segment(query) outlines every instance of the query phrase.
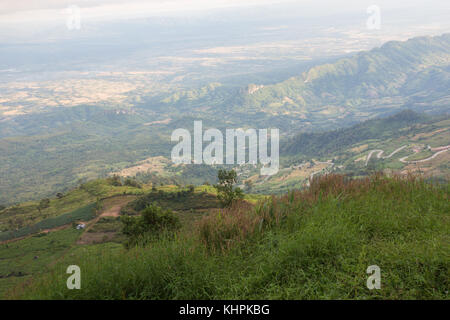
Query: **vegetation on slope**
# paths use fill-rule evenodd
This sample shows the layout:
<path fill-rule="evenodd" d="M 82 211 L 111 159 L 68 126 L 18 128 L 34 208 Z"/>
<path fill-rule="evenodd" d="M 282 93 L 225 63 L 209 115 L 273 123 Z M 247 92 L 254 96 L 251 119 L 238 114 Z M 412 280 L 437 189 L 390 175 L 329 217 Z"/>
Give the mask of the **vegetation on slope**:
<path fill-rule="evenodd" d="M 430 102 L 449 95 L 444 88 L 448 88 L 448 72 L 450 41 L 450 33 L 437 37 L 416 37 L 405 42 L 391 41 L 380 47 L 367 52 L 361 52 L 353 56 L 344 58 L 332 64 L 326 64 L 313 67 L 299 77 L 295 77 L 275 85 L 265 87 L 253 94 L 246 96 L 246 107 L 253 109 L 279 109 L 282 114 L 287 108 L 306 112 L 327 111 L 338 117 L 341 113 L 379 112 L 380 107 L 395 106 L 397 101 L 407 102 L 412 105 L 416 103 Z M 435 79 L 442 80 L 436 83 Z M 421 109 L 426 108 L 421 104 Z M 431 104 L 425 107 L 431 108 Z"/>
<path fill-rule="evenodd" d="M 302 133 L 294 137 L 282 145 L 281 154 L 288 155 L 302 154 L 308 156 L 319 156 L 328 155 L 363 141 L 373 139 L 387 139 L 399 134 L 401 129 L 412 127 L 416 125 L 426 123 L 431 117 L 408 110 L 407 110 L 386 118 L 376 119 L 369 120 L 356 125 L 349 128 L 345 128 L 321 133 Z"/>
<path fill-rule="evenodd" d="M 175 239 L 161 239 L 150 246 L 110 251 L 92 252 L 66 258 L 56 266 L 52 273 L 16 290 L 11 296 L 16 298 L 67 299 L 321 299 L 365 299 L 376 298 L 399 299 L 446 299 L 449 285 L 449 200 L 450 185 L 436 186 L 414 178 L 387 177 L 379 175 L 353 181 L 338 174 L 314 179 L 309 189 L 270 199 L 253 207 L 246 203 L 209 215 L 199 222 L 194 233 L 180 232 Z M 67 290 L 65 270 L 70 263 L 81 267 L 81 290 Z M 368 290 L 366 268 L 371 265 L 378 265 L 381 269 L 381 290 Z"/>
<path fill-rule="evenodd" d="M 0 299 L 3 294 L 16 285 L 22 283 L 49 271 L 54 263 L 65 253 L 71 248 L 76 240 L 83 231 L 72 228 L 46 233 L 41 233 L 25 239 L 0 245 Z"/>
<path fill-rule="evenodd" d="M 89 219 L 89 214 L 85 215 L 78 211 L 83 207 L 96 203 L 101 199 L 117 195 L 128 194 L 142 194 L 151 187 L 141 188 L 124 185 L 113 185 L 112 179 L 98 179 L 80 185 L 76 188 L 66 193 L 57 193 L 56 197 L 35 202 L 29 202 L 16 205 L 0 210 L 0 241 L 5 240 L 6 234 L 28 228 L 33 228 L 32 232 L 36 232 L 39 228 L 44 229 L 50 225 L 55 226 L 60 223 L 68 223 L 80 219 Z M 61 218 L 62 215 L 67 213 L 66 219 Z M 70 214 L 75 211 L 75 215 Z M 46 205 L 42 206 L 43 201 Z M 47 220 L 44 224 L 43 220 Z M 39 226 L 37 228 L 32 226 Z"/>
<path fill-rule="evenodd" d="M 155 205 L 172 210 L 175 218 L 180 220 L 184 229 L 190 230 L 193 224 L 210 211 L 217 210 L 220 206 L 213 187 L 208 185 L 196 187 L 192 186 L 183 187 L 172 185 L 157 186 L 141 185 L 137 187 L 132 187 L 126 184 L 135 185 L 135 181 L 122 180 L 117 177 L 111 177 L 86 183 L 67 193 L 53 199 L 44 199 L 39 202 L 24 204 L 7 208 L 0 212 L 0 224 L 3 229 L 0 233 L 0 263 L 9 267 L 0 270 L 0 297 L 9 289 L 16 284 L 21 283 L 38 273 L 44 273 L 48 271 L 47 266 L 54 263 L 58 258 L 61 252 L 59 242 L 54 239 L 60 235 L 75 230 L 75 226 L 82 222 L 86 225 L 86 229 L 72 234 L 65 250 L 67 254 L 73 255 L 80 248 L 97 250 L 100 246 L 108 245 L 122 247 L 122 243 L 126 245 L 127 237 L 123 230 L 123 215 L 139 215 L 148 206 Z M 252 195 L 246 195 L 246 201 L 254 202 L 265 197 Z M 22 266 L 23 255 L 39 257 L 28 260 L 26 268 Z M 44 237 L 52 240 L 47 243 L 39 240 Z M 46 203 L 45 208 L 37 210 L 41 203 Z M 42 255 L 42 250 L 48 250 L 48 255 Z M 13 248 L 14 254 L 6 249 Z"/>
<path fill-rule="evenodd" d="M 2 232 L 0 235 L 0 241 L 3 241 L 17 238 L 29 235 L 30 234 L 40 232 L 44 230 L 56 228 L 77 221 L 87 221 L 92 219 L 95 217 L 95 213 L 96 203 L 93 203 L 70 212 L 62 214 L 56 217 L 50 218 L 45 219 L 33 225 L 22 228 L 14 231 Z"/>

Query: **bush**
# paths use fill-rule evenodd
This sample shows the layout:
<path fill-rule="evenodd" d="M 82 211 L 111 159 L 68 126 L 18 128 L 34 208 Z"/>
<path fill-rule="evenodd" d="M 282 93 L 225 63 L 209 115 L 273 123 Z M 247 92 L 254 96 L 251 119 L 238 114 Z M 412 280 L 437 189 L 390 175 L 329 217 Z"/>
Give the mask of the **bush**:
<path fill-rule="evenodd" d="M 122 183 L 120 177 L 116 175 L 114 175 L 114 176 L 107 179 L 107 181 L 110 185 L 115 186 L 122 186 Z"/>
<path fill-rule="evenodd" d="M 139 217 L 122 216 L 121 221 L 123 224 L 122 233 L 126 235 L 128 239 L 126 246 L 128 247 L 139 244 L 144 245 L 150 240 L 154 238 L 159 238 L 160 235 L 170 233 L 178 230 L 181 226 L 179 219 L 171 210 L 164 210 L 160 207 L 154 205 L 150 205 L 144 209 Z"/>
<path fill-rule="evenodd" d="M 213 186 L 217 189 L 217 197 L 223 207 L 230 207 L 234 202 L 243 198 L 243 191 L 239 188 L 234 188 L 233 186 L 237 181 L 237 175 L 235 170 L 228 171 L 224 169 L 219 169 L 218 174 L 219 183 Z"/>
<path fill-rule="evenodd" d="M 38 206 L 38 210 L 40 211 L 49 207 L 50 205 L 50 200 L 46 198 L 47 199 L 42 199 L 39 204 Z"/>
<path fill-rule="evenodd" d="M 136 188 L 142 188 L 142 185 L 140 184 L 135 180 L 129 178 L 125 180 L 124 185 L 127 186 L 128 186 Z"/>

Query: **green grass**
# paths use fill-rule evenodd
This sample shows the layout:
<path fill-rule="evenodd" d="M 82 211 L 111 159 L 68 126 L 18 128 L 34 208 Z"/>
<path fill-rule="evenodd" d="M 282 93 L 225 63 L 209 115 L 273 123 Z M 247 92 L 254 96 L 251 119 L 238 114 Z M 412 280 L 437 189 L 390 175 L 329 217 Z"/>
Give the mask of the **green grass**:
<path fill-rule="evenodd" d="M 0 297 L 16 284 L 20 283 L 35 276 L 40 273 L 45 273 L 48 269 L 48 265 L 54 262 L 67 250 L 68 250 L 80 235 L 81 231 L 70 228 L 68 229 L 52 232 L 46 235 L 38 235 L 7 244 L 0 244 Z"/>
<path fill-rule="evenodd" d="M 100 232 L 116 232 L 121 230 L 122 225 L 120 222 L 120 218 L 118 217 L 103 217 L 99 219 L 99 220 L 94 226 L 90 228 L 87 232 L 95 233 Z"/>
<path fill-rule="evenodd" d="M 114 186 L 110 184 L 107 180 L 103 179 L 98 179 L 85 183 L 79 187 L 84 190 L 92 196 L 99 198 L 105 198 L 121 194 L 126 194 L 137 195 L 145 193 L 145 188 L 140 189 L 135 187 L 125 186 Z"/>
<path fill-rule="evenodd" d="M 123 249 L 90 251 L 75 257 L 68 257 L 49 274 L 35 281 L 13 297 L 31 299 L 283 299 L 448 299 L 449 277 L 449 185 L 438 187 L 419 181 L 380 177 L 349 181 L 337 175 L 316 180 L 310 189 L 268 201 L 255 209 L 235 208 L 220 215 L 212 215 L 203 220 L 203 233 L 181 234 L 174 240 L 162 240 L 144 248 L 139 247 L 128 251 Z M 65 270 L 70 263 L 81 266 L 82 290 L 67 290 Z M 372 264 L 381 267 L 381 290 L 370 291 L 366 287 L 366 268 Z M 210 243 L 204 243 L 205 235 L 210 239 Z"/>

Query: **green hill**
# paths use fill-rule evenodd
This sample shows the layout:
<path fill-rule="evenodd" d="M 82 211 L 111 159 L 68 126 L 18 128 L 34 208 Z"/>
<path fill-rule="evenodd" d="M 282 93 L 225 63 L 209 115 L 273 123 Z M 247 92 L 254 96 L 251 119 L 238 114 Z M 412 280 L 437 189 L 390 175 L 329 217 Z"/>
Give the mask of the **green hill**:
<path fill-rule="evenodd" d="M 156 205 L 172 210 L 181 222 L 184 230 L 191 230 L 193 224 L 201 218 L 220 207 L 213 186 L 184 187 L 172 185 L 156 186 L 152 184 L 131 186 L 112 178 L 87 182 L 72 190 L 55 198 L 47 199 L 37 202 L 31 202 L 0 209 L 0 297 L 16 284 L 23 283 L 34 277 L 49 272 L 51 266 L 64 256 L 75 252 L 106 247 L 112 249 L 121 247 L 125 240 L 120 219 L 122 215 L 137 215 L 149 205 Z M 254 202 L 265 197 L 246 195 L 246 201 Z M 77 231 L 75 227 L 82 222 L 87 227 Z"/>
<path fill-rule="evenodd" d="M 379 175 L 353 181 L 337 174 L 315 179 L 309 189 L 265 201 L 253 207 L 247 204 L 241 204 L 220 213 L 211 213 L 205 217 L 190 232 L 182 231 L 175 237 L 159 239 L 148 246 L 129 249 L 100 245 L 75 250 L 57 263 L 49 273 L 10 293 L 9 297 L 29 299 L 381 299 L 447 299 L 449 265 L 448 261 L 449 207 L 449 185 L 437 186 L 415 179 L 388 178 Z M 66 268 L 73 264 L 81 266 L 81 290 L 68 290 Z M 381 270 L 381 290 L 370 290 L 366 287 L 367 267 L 377 265 Z"/>

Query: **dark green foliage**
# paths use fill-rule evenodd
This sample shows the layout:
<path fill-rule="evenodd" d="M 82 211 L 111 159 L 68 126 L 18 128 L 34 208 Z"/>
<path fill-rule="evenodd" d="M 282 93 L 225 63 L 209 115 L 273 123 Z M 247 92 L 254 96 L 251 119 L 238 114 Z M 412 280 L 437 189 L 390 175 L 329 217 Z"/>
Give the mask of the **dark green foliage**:
<path fill-rule="evenodd" d="M 162 190 L 158 190 L 141 196 L 130 202 L 122 208 L 120 214 L 123 215 L 135 215 L 137 214 L 148 206 L 155 203 L 162 207 L 178 211 L 183 211 L 187 209 L 202 209 L 215 208 L 219 206 L 217 199 L 214 195 L 195 193 L 188 190 L 181 190 L 166 192 Z"/>
<path fill-rule="evenodd" d="M 386 139 L 399 134 L 399 130 L 409 127 L 413 130 L 413 126 L 419 124 L 427 122 L 431 118 L 423 114 L 419 114 L 409 110 L 407 110 L 386 118 L 369 120 L 348 128 L 320 133 L 303 133 L 298 135 L 282 144 L 280 154 L 291 155 L 300 154 L 310 156 L 321 156 L 335 152 L 346 148 L 359 142 L 371 139 Z M 407 135 L 407 132 L 402 133 Z"/>
<path fill-rule="evenodd" d="M 223 207 L 228 207 L 232 205 L 235 201 L 243 198 L 243 191 L 239 188 L 234 188 L 234 185 L 237 181 L 237 173 L 233 170 L 228 171 L 224 169 L 220 169 L 218 172 L 218 177 L 219 183 L 213 186 L 217 189 L 217 197 Z"/>
<path fill-rule="evenodd" d="M 115 175 L 114 176 L 107 179 L 109 183 L 113 186 L 122 186 L 122 182 L 119 176 Z"/>
<path fill-rule="evenodd" d="M 103 203 L 102 201 L 98 196 L 96 200 L 96 204 L 95 208 L 97 211 L 101 211 L 103 208 Z"/>
<path fill-rule="evenodd" d="M 124 181 L 124 185 L 127 186 L 138 188 L 142 188 L 142 185 L 137 182 L 137 181 L 133 179 L 128 178 Z"/>
<path fill-rule="evenodd" d="M 38 206 L 38 210 L 40 211 L 49 207 L 50 205 L 50 199 L 49 199 L 45 198 L 47 199 L 42 199 L 39 204 Z"/>
<path fill-rule="evenodd" d="M 158 238 L 161 234 L 178 230 L 181 226 L 179 219 L 171 210 L 163 210 L 162 208 L 155 205 L 150 205 L 140 212 L 140 216 L 137 217 L 125 216 L 120 217 L 123 224 L 122 233 L 126 235 L 128 239 L 125 246 L 129 247 L 138 244 L 144 244 L 151 239 Z"/>

